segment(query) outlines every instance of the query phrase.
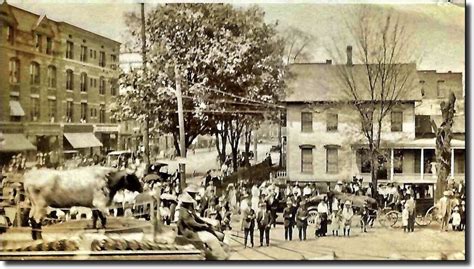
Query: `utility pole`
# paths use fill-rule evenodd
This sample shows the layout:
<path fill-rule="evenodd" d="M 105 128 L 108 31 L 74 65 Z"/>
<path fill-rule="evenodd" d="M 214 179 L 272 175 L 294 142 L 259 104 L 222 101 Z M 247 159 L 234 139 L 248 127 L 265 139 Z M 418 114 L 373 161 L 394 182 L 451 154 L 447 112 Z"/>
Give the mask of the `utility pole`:
<path fill-rule="evenodd" d="M 279 168 L 283 167 L 282 166 L 282 131 L 282 113 L 280 109 L 279 113 L 278 136 L 279 155 Z"/>
<path fill-rule="evenodd" d="M 183 163 L 179 163 L 180 181 L 180 188 L 182 192 L 186 186 L 186 176 L 185 163 L 184 163 L 186 156 L 185 136 L 184 123 L 183 107 L 181 87 L 181 81 L 180 70 L 176 61 L 175 68 L 176 90 L 177 103 L 178 107 L 179 136 L 180 141 L 180 155 L 182 159 Z"/>
<path fill-rule="evenodd" d="M 258 145 L 257 145 L 258 143 L 257 130 L 255 130 L 253 131 L 254 141 L 254 157 L 255 165 L 258 164 L 257 149 Z"/>
<path fill-rule="evenodd" d="M 142 50 L 142 61 L 143 75 L 146 75 L 147 64 L 146 55 L 146 46 L 145 25 L 145 18 L 144 3 L 141 3 L 141 28 Z M 145 121 L 144 137 L 143 141 L 145 149 L 144 149 L 145 157 L 145 161 L 148 167 L 149 164 L 150 166 L 150 158 L 149 137 L 149 115 L 148 110 Z"/>
<path fill-rule="evenodd" d="M 161 232 L 161 218 L 159 213 L 161 188 L 158 188 L 155 193 L 155 197 L 151 201 L 151 206 L 150 211 L 152 226 L 153 241 L 157 242 L 156 241 L 158 231 Z M 142 50 L 142 62 L 143 74 L 145 77 L 147 68 L 146 47 L 145 22 L 145 14 L 144 3 L 141 3 L 141 28 Z M 150 165 L 150 160 L 149 137 L 149 126 L 150 122 L 149 115 L 148 109 L 145 121 L 144 140 L 143 139 L 145 150 L 145 161 L 147 165 Z"/>

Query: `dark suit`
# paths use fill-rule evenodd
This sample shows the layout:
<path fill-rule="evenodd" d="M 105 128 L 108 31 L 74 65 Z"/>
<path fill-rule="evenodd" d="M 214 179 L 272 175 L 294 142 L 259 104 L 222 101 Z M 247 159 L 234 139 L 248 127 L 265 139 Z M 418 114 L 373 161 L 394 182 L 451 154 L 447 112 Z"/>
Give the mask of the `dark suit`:
<path fill-rule="evenodd" d="M 298 228 L 299 234 L 299 239 L 302 240 L 306 240 L 307 221 L 308 213 L 307 209 L 303 207 L 299 207 L 296 214 L 296 224 Z"/>
<path fill-rule="evenodd" d="M 286 207 L 283 211 L 284 224 L 285 230 L 285 240 L 292 240 L 293 219 L 294 218 L 293 213 L 293 209 L 290 207 Z"/>
<path fill-rule="evenodd" d="M 255 213 L 253 209 L 247 209 L 243 214 L 243 218 L 244 238 L 244 245 L 246 248 L 247 244 L 247 238 L 250 237 L 250 241 L 253 248 L 254 243 L 253 240 L 253 236 L 255 225 Z"/>
<path fill-rule="evenodd" d="M 272 222 L 272 218 L 271 214 L 269 210 L 264 210 L 266 211 L 260 211 L 257 215 L 257 219 L 258 227 L 260 234 L 260 244 L 262 247 L 263 243 L 263 239 L 265 236 L 266 241 L 266 245 L 269 246 L 270 236 L 270 230 Z"/>

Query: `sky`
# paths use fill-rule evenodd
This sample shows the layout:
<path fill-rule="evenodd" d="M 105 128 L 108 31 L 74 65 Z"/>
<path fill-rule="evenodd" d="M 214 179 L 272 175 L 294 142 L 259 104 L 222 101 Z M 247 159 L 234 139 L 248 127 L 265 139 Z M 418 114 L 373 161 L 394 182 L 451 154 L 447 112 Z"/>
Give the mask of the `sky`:
<path fill-rule="evenodd" d="M 464 72 L 465 60 L 465 8 L 449 4 L 440 4 L 438 0 L 420 0 L 416 2 L 405 0 L 391 0 L 389 5 L 385 4 L 377 7 L 384 9 L 390 8 L 407 21 L 416 46 L 417 53 L 420 57 L 417 69 L 460 72 Z M 275 0 L 271 1 L 238 1 L 238 6 L 244 7 L 250 3 L 258 2 L 265 12 L 265 20 L 271 24 L 278 20 L 278 29 L 283 30 L 288 27 L 295 27 L 314 36 L 314 40 L 309 47 L 311 53 L 309 62 L 323 62 L 330 57 L 327 52 L 327 45 L 333 40 L 334 34 L 342 31 L 343 21 L 349 18 L 348 14 L 353 6 L 347 4 L 361 1 L 349 0 L 334 0 L 330 3 L 346 3 L 344 4 L 324 4 L 325 1 L 313 1 L 309 0 L 293 1 L 289 4 L 282 0 Z M 118 41 L 123 41 L 125 37 L 126 26 L 123 19 L 123 14 L 128 11 L 139 11 L 138 1 L 134 0 L 19 0 L 7 0 L 8 3 L 38 14 L 45 14 L 53 20 L 64 21 Z M 146 5 L 147 10 L 154 7 L 158 1 L 149 0 Z M 338 46 L 345 47 L 349 41 L 339 40 Z M 237 1 L 229 1 L 235 4 Z"/>

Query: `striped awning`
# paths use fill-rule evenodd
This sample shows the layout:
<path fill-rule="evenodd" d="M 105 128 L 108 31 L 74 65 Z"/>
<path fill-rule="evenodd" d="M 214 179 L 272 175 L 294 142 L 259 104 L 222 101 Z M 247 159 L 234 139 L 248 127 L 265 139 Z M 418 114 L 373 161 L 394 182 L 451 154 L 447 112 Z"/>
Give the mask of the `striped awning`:
<path fill-rule="evenodd" d="M 13 134 L 5 133 L 3 135 L 4 142 L 0 143 L 0 152 L 18 152 L 32 150 L 36 150 L 36 147 L 27 139 L 25 135 L 17 133 Z"/>
<path fill-rule="evenodd" d="M 10 116 L 25 116 L 25 113 L 19 101 L 16 101 L 12 100 L 9 102 L 10 108 Z"/>
<path fill-rule="evenodd" d="M 81 148 L 102 147 L 103 145 L 95 136 L 93 133 L 64 133 L 64 135 L 73 148 L 77 149 Z"/>

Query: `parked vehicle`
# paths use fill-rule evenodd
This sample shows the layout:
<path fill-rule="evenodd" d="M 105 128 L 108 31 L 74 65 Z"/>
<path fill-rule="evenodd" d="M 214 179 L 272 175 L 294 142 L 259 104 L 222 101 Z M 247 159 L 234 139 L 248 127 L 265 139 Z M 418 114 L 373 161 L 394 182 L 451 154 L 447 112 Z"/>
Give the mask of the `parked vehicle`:
<path fill-rule="evenodd" d="M 113 151 L 109 153 L 108 152 L 106 162 L 106 166 L 117 168 L 119 165 L 120 159 L 127 160 L 132 156 L 132 152 L 128 151 Z"/>

